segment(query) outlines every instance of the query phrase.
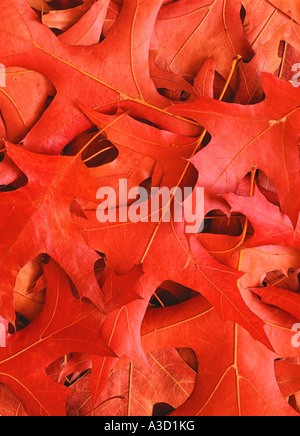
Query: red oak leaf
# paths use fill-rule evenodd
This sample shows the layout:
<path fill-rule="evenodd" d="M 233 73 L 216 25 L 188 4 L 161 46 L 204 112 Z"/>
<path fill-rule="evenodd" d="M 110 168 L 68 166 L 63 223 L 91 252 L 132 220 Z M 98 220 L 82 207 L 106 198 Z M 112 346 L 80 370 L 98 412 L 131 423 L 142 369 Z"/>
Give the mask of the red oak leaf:
<path fill-rule="evenodd" d="M 299 202 L 300 12 L 298 2 L 285 0 L 8 0 L 0 3 L 0 326 L 0 414 L 11 416 L 104 415 L 299 416 L 300 276 Z"/>
<path fill-rule="evenodd" d="M 289 215 L 295 226 L 297 222 L 300 205 L 298 190 L 300 185 L 298 149 L 299 127 L 300 90 L 282 80 L 277 79 L 267 73 L 263 77 L 263 82 L 266 98 L 260 105 L 243 106 L 224 103 L 201 97 L 194 103 L 186 104 L 179 107 L 173 106 L 172 111 L 177 114 L 195 119 L 209 131 L 213 139 L 209 145 L 191 160 L 199 172 L 198 185 L 206 187 L 209 194 L 223 194 L 236 191 L 244 176 L 254 168 L 263 170 L 273 182 L 277 191 L 283 211 Z M 228 140 L 229 135 L 234 131 L 235 136 Z M 222 157 L 220 160 L 219 151 L 222 146 Z M 204 171 L 210 165 L 210 172 Z M 275 152 L 277 159 L 272 158 Z"/>
<path fill-rule="evenodd" d="M 70 46 L 60 40 L 45 26 L 40 23 L 37 17 L 25 0 L 10 0 L 7 4 L 0 6 L 2 21 L 0 33 L 3 42 L 0 52 L 0 61 L 7 67 L 12 65 L 39 71 L 53 83 L 58 93 L 52 104 L 24 140 L 25 148 L 50 154 L 59 153 L 66 144 L 90 125 L 82 115 L 77 105 L 77 100 L 89 107 L 96 107 L 108 110 L 115 107 L 120 100 L 135 102 L 136 112 L 141 116 L 151 108 L 158 117 L 168 105 L 169 101 L 158 93 L 150 75 L 148 50 L 153 29 L 158 12 L 163 0 L 144 2 L 125 0 L 119 18 L 103 42 L 93 47 Z M 187 127 L 191 124 L 186 121 L 180 122 Z M 164 115 L 173 122 L 171 115 Z M 117 70 L 116 66 L 120 63 L 122 67 Z M 123 37 L 118 37 L 121 32 Z"/>
<path fill-rule="evenodd" d="M 181 416 L 297 416 L 296 412 L 288 405 L 281 393 L 275 376 L 274 361 L 277 356 L 251 338 L 247 332 L 240 327 L 229 322 L 222 324 L 214 309 L 200 296 L 178 307 L 149 310 L 144 321 L 142 333 L 145 351 L 164 348 L 166 343 L 170 346 L 181 347 L 183 343 L 195 351 L 198 362 L 198 376 L 195 389 L 187 402 L 172 414 Z"/>
<path fill-rule="evenodd" d="M 299 233 L 299 224 L 294 228 L 289 218 L 286 214 L 282 213 L 279 207 L 267 201 L 263 194 L 256 188 L 252 197 L 243 197 L 232 194 L 225 195 L 226 199 L 232 207 L 232 211 L 241 213 L 249 219 L 253 227 L 255 232 L 251 239 L 247 242 L 247 246 L 251 247 L 267 245 L 280 245 L 300 248 Z M 299 213 L 299 210 L 295 210 Z"/>
<path fill-rule="evenodd" d="M 96 0 L 86 0 L 84 3 L 74 8 L 69 9 L 65 10 L 54 10 L 42 16 L 42 22 L 48 26 L 48 27 L 53 28 L 59 29 L 63 31 L 67 30 L 71 27 L 89 10 Z"/>
<path fill-rule="evenodd" d="M 253 54 L 251 48 L 246 42 L 239 19 L 240 9 L 240 2 L 230 0 L 226 2 L 215 0 L 200 0 L 194 1 L 184 0 L 178 3 L 174 2 L 162 7 L 157 20 L 150 48 L 157 51 L 156 61 L 162 69 L 167 65 L 169 69 L 189 79 L 193 79 L 206 59 L 213 56 L 217 64 L 216 69 L 226 81 L 230 71 L 232 59 L 239 54 L 249 61 Z M 229 30 L 234 28 L 234 34 Z M 189 23 L 187 27 L 187 18 Z"/>
<path fill-rule="evenodd" d="M 78 394 L 72 394 L 68 400 L 68 416 L 81 416 L 93 414 L 95 416 L 152 416 L 153 410 L 156 404 L 167 403 L 174 409 L 178 407 L 188 399 L 192 392 L 194 387 L 197 375 L 182 359 L 174 348 L 150 352 L 147 356 L 149 368 L 133 362 L 120 369 L 111 372 L 108 380 L 106 389 L 100 397 L 98 406 L 92 408 L 90 402 L 90 394 L 86 380 L 79 381 L 78 385 L 73 388 Z"/>
<path fill-rule="evenodd" d="M 0 351 L 0 380 L 14 392 L 26 406 L 27 412 L 36 416 L 65 415 L 65 400 L 69 393 L 68 389 L 52 381 L 46 374 L 46 369 L 55 359 L 72 352 L 83 352 L 104 355 L 109 355 L 113 354 L 105 344 L 104 340 L 100 338 L 98 330 L 105 318 L 92 303 L 84 301 L 78 304 L 78 300 L 72 296 L 70 284 L 67 277 L 53 261 L 44 267 L 47 281 L 47 297 L 45 306 L 40 316 L 22 331 L 10 336 L 7 341 L 7 347 Z M 22 364 L 26 360 L 26 365 Z"/>
<path fill-rule="evenodd" d="M 20 169 L 24 171 L 28 179 L 28 184 L 14 192 L 2 193 L 0 201 L 1 207 L 1 224 L 4 232 L 0 247 L 0 263 L 2 286 L 0 295 L 1 301 L 1 314 L 14 323 L 13 292 L 17 275 L 21 267 L 40 254 L 47 253 L 62 266 L 76 284 L 79 295 L 89 297 L 98 307 L 102 307 L 102 296 L 94 274 L 94 266 L 99 256 L 85 244 L 84 240 L 75 229 L 70 210 L 73 200 L 79 197 L 92 199 L 97 191 L 97 187 L 89 173 L 80 156 L 70 157 L 52 157 L 34 154 L 14 145 L 7 143 L 8 155 Z M 91 183 L 87 189 L 87 179 Z"/>

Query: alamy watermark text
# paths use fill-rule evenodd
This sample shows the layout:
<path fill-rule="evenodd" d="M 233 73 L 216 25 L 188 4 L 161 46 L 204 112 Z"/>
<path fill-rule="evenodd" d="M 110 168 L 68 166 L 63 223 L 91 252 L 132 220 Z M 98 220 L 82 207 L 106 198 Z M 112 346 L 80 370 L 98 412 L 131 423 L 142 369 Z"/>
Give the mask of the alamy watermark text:
<path fill-rule="evenodd" d="M 134 223 L 141 222 L 146 223 L 150 222 L 155 223 L 162 223 L 171 222 L 171 217 L 174 223 L 180 223 L 185 222 L 185 233 L 198 233 L 203 230 L 204 222 L 204 188 L 196 187 L 197 188 L 186 187 L 183 189 L 176 187 L 170 189 L 166 187 L 152 187 L 149 191 L 140 186 L 132 188 L 128 191 L 127 179 L 120 179 L 117 191 L 111 187 L 102 187 L 98 190 L 96 198 L 101 201 L 96 211 L 97 219 L 100 223 L 125 223 L 130 222 Z"/>

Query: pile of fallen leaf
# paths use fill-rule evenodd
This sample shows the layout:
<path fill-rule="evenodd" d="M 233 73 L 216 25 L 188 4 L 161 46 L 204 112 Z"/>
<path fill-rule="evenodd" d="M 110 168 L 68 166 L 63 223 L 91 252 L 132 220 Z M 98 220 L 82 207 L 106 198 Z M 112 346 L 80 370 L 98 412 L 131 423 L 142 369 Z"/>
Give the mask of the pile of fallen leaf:
<path fill-rule="evenodd" d="M 0 110 L 1 161 L 0 166 L 0 323 L 6 334 L 4 347 L 0 349 L 0 415 L 103 415 L 211 415 L 297 416 L 300 405 L 300 351 L 295 324 L 300 323 L 300 194 L 299 149 L 300 123 L 300 88 L 291 82 L 295 74 L 294 65 L 300 62 L 300 4 L 293 0 L 2 0 L 0 6 L 0 57 L 1 67 Z M 194 187 L 205 187 L 205 224 L 202 233 L 186 234 L 184 222 L 129 222 L 100 224 L 96 216 L 98 188 L 103 187 L 119 188 L 119 179 L 127 180 L 127 187 Z M 126 211 L 130 204 L 117 204 Z"/>

